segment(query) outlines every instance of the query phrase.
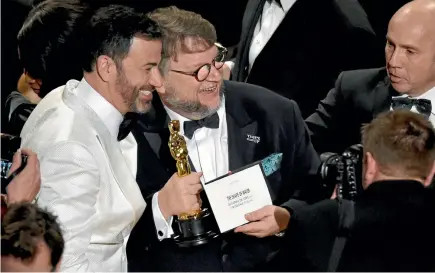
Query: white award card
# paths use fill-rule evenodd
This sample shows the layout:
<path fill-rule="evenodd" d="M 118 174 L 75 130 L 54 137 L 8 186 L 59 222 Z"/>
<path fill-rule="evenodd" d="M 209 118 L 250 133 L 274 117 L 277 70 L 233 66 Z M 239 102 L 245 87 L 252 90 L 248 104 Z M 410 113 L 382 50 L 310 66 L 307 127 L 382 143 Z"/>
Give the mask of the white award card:
<path fill-rule="evenodd" d="M 213 181 L 206 183 L 204 187 L 212 209 L 221 233 L 231 230 L 248 222 L 245 218 L 245 214 L 259 209 L 267 205 L 272 205 L 272 201 L 270 195 L 263 172 L 259 163 L 235 173 Z"/>

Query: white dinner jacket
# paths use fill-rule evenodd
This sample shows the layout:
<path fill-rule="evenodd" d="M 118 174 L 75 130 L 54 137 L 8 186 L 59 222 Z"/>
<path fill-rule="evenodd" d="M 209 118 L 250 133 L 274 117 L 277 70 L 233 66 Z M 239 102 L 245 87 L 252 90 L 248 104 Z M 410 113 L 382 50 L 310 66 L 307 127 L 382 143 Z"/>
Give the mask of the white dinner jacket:
<path fill-rule="evenodd" d="M 116 137 L 111 136 L 109 131 L 97 114 L 80 98 L 74 94 L 80 82 L 71 79 L 67 84 L 52 91 L 37 105 L 22 130 L 22 147 L 28 147 L 37 153 L 40 163 L 42 184 L 37 204 L 48 209 L 56 215 L 62 227 L 66 244 L 61 263 L 61 271 L 127 271 L 126 242 L 133 227 L 142 215 L 146 205 L 135 179 L 137 166 L 128 166 L 130 156 L 137 156 L 136 153 L 123 154 Z M 123 142 L 132 144 L 137 146 L 131 133 Z"/>

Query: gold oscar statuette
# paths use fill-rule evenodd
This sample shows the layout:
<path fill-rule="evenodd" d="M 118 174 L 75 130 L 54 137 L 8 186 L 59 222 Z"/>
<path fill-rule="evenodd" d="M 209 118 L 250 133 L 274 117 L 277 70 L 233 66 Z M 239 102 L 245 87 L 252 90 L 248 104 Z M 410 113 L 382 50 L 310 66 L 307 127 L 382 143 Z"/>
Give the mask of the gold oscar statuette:
<path fill-rule="evenodd" d="M 188 161 L 188 152 L 186 142 L 183 136 L 179 135 L 180 128 L 180 124 L 179 120 L 171 120 L 169 124 L 170 135 L 168 144 L 169 146 L 170 152 L 172 156 L 176 161 L 177 175 L 181 177 L 191 174 L 191 170 L 190 165 Z M 181 220 L 195 219 L 201 216 L 201 209 L 190 212 L 183 213 L 177 217 Z"/>

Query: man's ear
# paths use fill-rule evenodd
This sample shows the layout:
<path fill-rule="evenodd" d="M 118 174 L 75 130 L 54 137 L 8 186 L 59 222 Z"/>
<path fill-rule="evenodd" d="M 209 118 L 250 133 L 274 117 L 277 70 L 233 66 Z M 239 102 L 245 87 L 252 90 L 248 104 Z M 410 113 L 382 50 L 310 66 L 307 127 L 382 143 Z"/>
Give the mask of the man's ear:
<path fill-rule="evenodd" d="M 111 77 L 113 77 L 113 75 L 116 75 L 116 65 L 112 58 L 109 58 L 111 57 L 104 55 L 100 55 L 97 59 L 95 66 L 96 66 L 96 71 L 100 77 L 104 82 L 106 82 L 110 81 Z"/>
<path fill-rule="evenodd" d="M 431 185 L 435 174 L 435 160 L 432 166 L 432 168 L 428 176 L 427 177 L 424 182 L 424 186 L 427 187 Z"/>
<path fill-rule="evenodd" d="M 365 166 L 364 170 L 365 170 L 363 177 L 364 182 L 363 183 L 363 187 L 366 188 L 375 180 L 376 173 L 378 172 L 378 166 L 376 161 L 373 156 L 370 152 L 366 152 L 364 158 L 365 162 L 364 166 Z"/>
<path fill-rule="evenodd" d="M 160 95 L 165 94 L 165 90 L 164 83 L 163 85 L 164 80 L 163 76 L 157 66 L 156 66 L 151 69 L 151 75 L 149 80 L 149 84 L 153 86 L 158 93 Z"/>

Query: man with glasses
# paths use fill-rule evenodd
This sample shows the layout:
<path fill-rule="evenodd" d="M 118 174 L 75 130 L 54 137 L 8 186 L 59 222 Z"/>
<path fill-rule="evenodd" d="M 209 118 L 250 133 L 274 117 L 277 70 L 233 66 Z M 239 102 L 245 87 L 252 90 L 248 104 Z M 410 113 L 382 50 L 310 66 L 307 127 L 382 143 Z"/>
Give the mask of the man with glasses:
<path fill-rule="evenodd" d="M 244 83 L 223 81 L 221 71 L 226 50 L 216 42 L 216 33 L 212 24 L 195 13 L 171 7 L 153 11 L 150 16 L 159 26 L 163 34 L 163 52 L 159 68 L 161 76 L 153 82 L 158 95 L 153 98 L 153 110 L 145 116 L 141 117 L 133 132 L 138 143 L 138 172 L 137 179 L 143 195 L 149 205 L 130 237 L 127 248 L 129 271 L 232 271 L 273 270 L 273 266 L 267 263 L 279 249 L 281 233 L 286 229 L 290 219 L 290 213 L 303 203 L 292 198 L 312 202 L 322 198 L 320 184 L 309 183 L 308 176 L 316 173 L 320 161 L 312 146 L 297 104 L 264 88 Z M 207 244 L 190 248 L 178 248 L 172 239 L 172 216 L 201 208 L 201 201 L 196 197 L 202 188 L 201 184 L 265 158 L 273 153 L 283 153 L 281 168 L 268 178 L 269 189 L 274 206 L 265 207 L 247 216 L 250 223 L 220 236 Z M 177 176 L 175 163 L 168 148 L 169 133 L 168 124 L 169 120 L 180 120 L 180 134 L 186 139 L 192 174 L 181 178 Z M 202 195 L 201 200 L 206 204 L 206 198 Z"/>

